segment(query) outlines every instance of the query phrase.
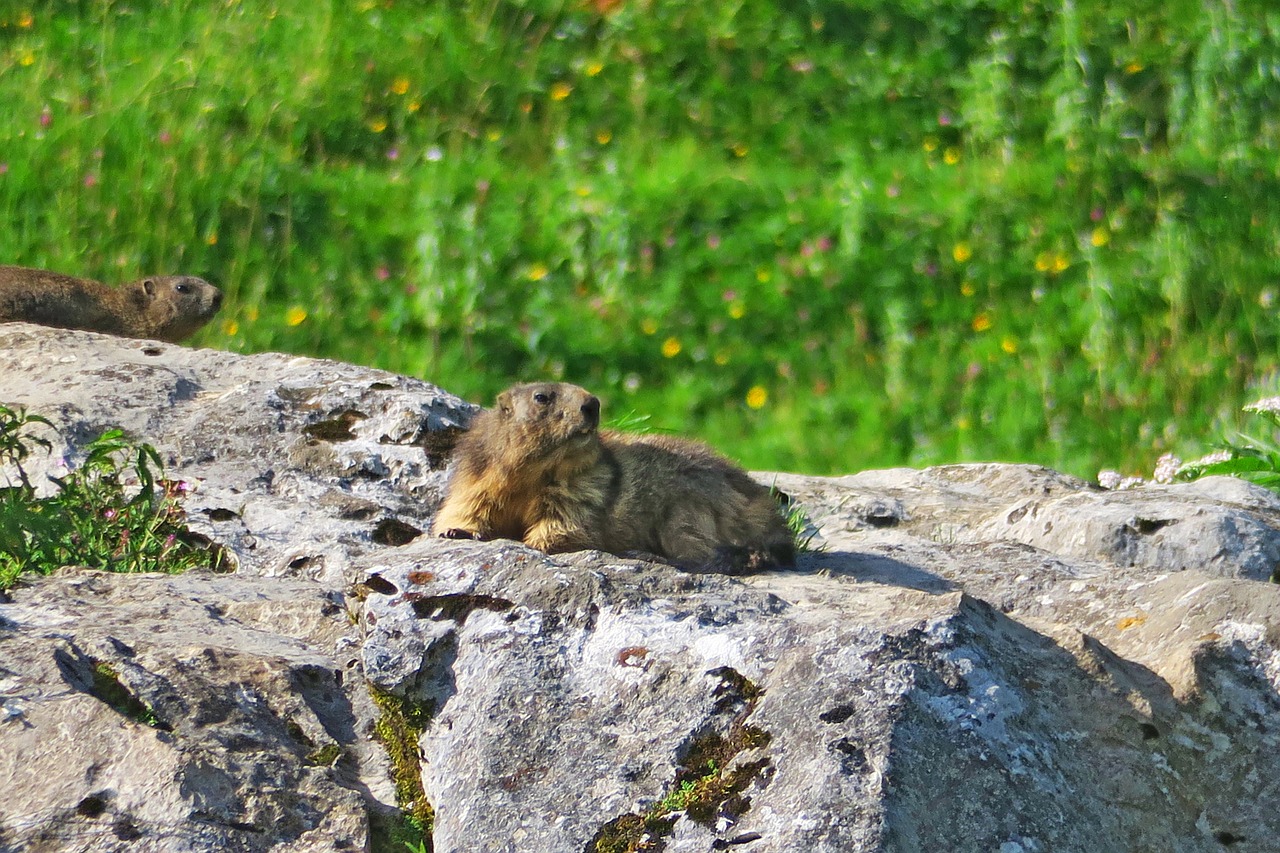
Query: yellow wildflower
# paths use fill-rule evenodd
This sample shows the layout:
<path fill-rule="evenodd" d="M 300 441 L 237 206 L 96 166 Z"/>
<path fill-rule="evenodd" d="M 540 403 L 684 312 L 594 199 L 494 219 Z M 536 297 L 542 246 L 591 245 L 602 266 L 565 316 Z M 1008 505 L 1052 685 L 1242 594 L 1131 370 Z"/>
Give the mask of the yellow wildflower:
<path fill-rule="evenodd" d="M 1052 274 L 1056 275 L 1066 270 L 1070 266 L 1069 261 L 1064 254 L 1059 253 L 1054 256 L 1050 270 Z"/>
<path fill-rule="evenodd" d="M 1001 342 L 1001 349 L 1006 353 L 1011 355 L 1016 353 L 1018 348 L 1016 340 L 1011 337 L 1005 336 Z"/>
<path fill-rule="evenodd" d="M 26 29 L 31 28 L 34 23 L 34 16 L 28 11 L 24 11 L 20 15 L 17 21 L 18 28 Z"/>
<path fill-rule="evenodd" d="M 976 290 L 972 282 L 967 280 L 961 283 L 961 293 L 966 297 L 971 297 L 975 294 Z"/>
<path fill-rule="evenodd" d="M 397 95 L 402 95 L 406 94 L 410 86 L 410 82 L 408 78 L 402 76 L 395 79 L 391 86 L 391 91 Z"/>
<path fill-rule="evenodd" d="M 729 352 L 722 350 L 715 352 L 713 359 L 714 363 L 719 366 L 724 366 L 728 364 L 730 360 Z"/>
<path fill-rule="evenodd" d="M 770 271 L 762 267 L 757 269 L 756 275 L 757 281 L 764 283 L 768 282 L 771 276 Z"/>
<path fill-rule="evenodd" d="M 544 264 L 539 262 L 533 264 L 529 269 L 527 273 L 528 280 L 536 282 L 542 280 L 549 274 L 549 268 Z"/>
<path fill-rule="evenodd" d="M 745 401 L 748 407 L 755 410 L 763 408 L 768 399 L 768 393 L 766 389 L 760 385 L 756 385 L 749 390 L 746 396 Z"/>
<path fill-rule="evenodd" d="M 993 324 L 990 316 L 987 312 L 982 312 L 975 317 L 972 322 L 972 327 L 975 332 L 983 332 L 991 328 Z"/>
<path fill-rule="evenodd" d="M 679 340 L 674 337 L 669 337 L 662 343 L 661 351 L 664 357 L 669 358 L 673 358 L 681 352 L 682 346 Z"/>
<path fill-rule="evenodd" d="M 602 145 L 609 143 L 612 138 L 611 132 L 607 130 L 600 130 L 596 136 L 596 141 Z"/>
<path fill-rule="evenodd" d="M 1110 235 L 1107 229 L 1103 227 L 1096 227 L 1091 234 L 1091 242 L 1094 247 L 1101 247 L 1107 245 L 1110 239 Z"/>
<path fill-rule="evenodd" d="M 295 327 L 304 322 L 308 316 L 306 310 L 298 306 L 294 306 L 287 311 L 285 317 L 285 321 L 288 326 Z"/>
<path fill-rule="evenodd" d="M 496 128 L 492 128 L 486 132 L 486 138 L 491 142 L 499 141 L 502 137 L 502 131 Z"/>
<path fill-rule="evenodd" d="M 234 320 L 227 320 L 223 325 L 223 331 L 226 336 L 234 336 L 238 333 L 239 327 L 238 323 Z"/>
<path fill-rule="evenodd" d="M 205 241 L 208 245 L 212 246 L 217 244 L 218 240 L 218 236 L 216 232 L 211 232 L 206 236 Z"/>
<path fill-rule="evenodd" d="M 1125 73 L 1130 75 L 1138 73 L 1144 69 L 1144 64 L 1136 60 L 1132 60 L 1125 65 L 1124 70 Z"/>
<path fill-rule="evenodd" d="M 19 57 L 19 64 L 23 66 L 29 66 L 33 64 L 35 60 L 35 54 L 30 50 L 25 50 Z"/>
<path fill-rule="evenodd" d="M 406 108 L 408 112 L 412 113 L 416 113 L 421 107 L 420 101 L 416 100 L 412 100 L 407 104 Z"/>
<path fill-rule="evenodd" d="M 950 165 L 954 165 L 958 163 L 961 157 L 959 149 L 954 147 L 948 147 L 944 152 L 943 159 L 946 164 Z"/>
<path fill-rule="evenodd" d="M 563 82 L 557 82 L 551 86 L 549 93 L 552 100 L 560 101 L 565 99 L 572 93 L 572 86 Z"/>
<path fill-rule="evenodd" d="M 734 155 L 740 158 L 745 157 L 749 150 L 748 146 L 742 143 L 737 143 L 732 146 L 732 149 Z"/>
<path fill-rule="evenodd" d="M 939 141 L 936 137 L 929 135 L 931 136 L 926 136 L 923 142 L 923 149 L 927 152 L 933 152 L 939 147 Z"/>
<path fill-rule="evenodd" d="M 954 260 L 958 263 L 966 263 L 972 256 L 972 249 L 970 244 L 964 240 L 954 245 L 952 253 Z"/>
<path fill-rule="evenodd" d="M 1041 252 L 1036 256 L 1035 263 L 1035 270 L 1042 272 L 1047 272 L 1053 266 L 1054 260 L 1054 254 L 1047 252 Z"/>
<path fill-rule="evenodd" d="M 733 301 L 728 308 L 728 313 L 731 318 L 736 319 L 741 319 L 745 314 L 745 305 L 740 301 Z"/>
<path fill-rule="evenodd" d="M 245 309 L 244 314 L 247 321 L 252 322 L 256 322 L 259 317 L 259 308 L 254 304 L 253 306 L 249 306 Z"/>
<path fill-rule="evenodd" d="M 385 118 L 381 117 L 377 117 L 370 120 L 367 125 L 372 132 L 377 133 L 381 133 L 386 129 L 387 125 Z"/>
<path fill-rule="evenodd" d="M 658 325 L 656 321 L 650 318 L 647 318 L 641 322 L 641 328 L 644 334 L 649 335 L 655 334 L 658 329 Z"/>
<path fill-rule="evenodd" d="M 584 70 L 588 76 L 593 77 L 599 74 L 602 70 L 604 66 L 603 63 L 597 60 L 593 60 L 586 65 Z"/>

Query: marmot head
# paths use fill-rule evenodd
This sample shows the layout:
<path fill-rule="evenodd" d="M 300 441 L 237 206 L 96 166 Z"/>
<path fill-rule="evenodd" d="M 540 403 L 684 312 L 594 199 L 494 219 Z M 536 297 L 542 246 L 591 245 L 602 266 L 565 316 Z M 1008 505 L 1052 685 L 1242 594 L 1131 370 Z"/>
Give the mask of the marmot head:
<path fill-rule="evenodd" d="M 217 287 L 200 278 L 192 276 L 153 276 L 142 279 L 137 285 L 136 297 L 143 307 L 143 312 L 149 326 L 148 335 L 157 339 L 173 342 L 184 340 L 205 325 L 221 307 L 222 293 Z"/>
<path fill-rule="evenodd" d="M 513 427 L 506 432 L 512 439 L 511 449 L 526 458 L 545 458 L 569 456 L 588 449 L 593 450 L 599 446 L 600 400 L 583 388 L 565 383 L 531 383 L 514 386 L 498 396 L 495 408 L 496 417 Z"/>

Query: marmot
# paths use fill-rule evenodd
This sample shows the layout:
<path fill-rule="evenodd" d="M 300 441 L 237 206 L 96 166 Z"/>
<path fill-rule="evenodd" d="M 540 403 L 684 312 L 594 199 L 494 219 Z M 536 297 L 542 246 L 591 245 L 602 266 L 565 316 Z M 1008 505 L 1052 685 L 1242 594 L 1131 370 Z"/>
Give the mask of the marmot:
<path fill-rule="evenodd" d="M 92 331 L 133 338 L 154 339 L 176 343 L 192 335 L 209 321 L 220 308 L 222 295 L 218 288 L 200 278 L 189 276 L 153 276 L 119 287 L 39 269 L 0 265 L 0 322 L 20 321 L 55 327 Z"/>
<path fill-rule="evenodd" d="M 685 568 L 737 574 L 795 564 L 795 542 L 773 495 L 739 468 L 700 443 L 664 435 L 635 435 L 599 430 L 600 401 L 581 387 L 562 383 L 519 384 L 498 396 L 495 408 L 481 412 L 457 442 L 454 472 L 445 499 L 433 522 L 433 532 L 445 538 L 510 538 L 549 553 L 588 549 L 655 555 Z"/>

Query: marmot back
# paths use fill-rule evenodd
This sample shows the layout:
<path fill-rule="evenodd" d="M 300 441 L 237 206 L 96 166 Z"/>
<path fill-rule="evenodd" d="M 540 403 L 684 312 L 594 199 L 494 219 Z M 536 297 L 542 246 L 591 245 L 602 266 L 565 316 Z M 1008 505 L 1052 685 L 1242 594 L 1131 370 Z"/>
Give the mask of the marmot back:
<path fill-rule="evenodd" d="M 740 573 L 794 564 L 793 538 L 772 495 L 745 472 L 700 443 L 668 436 L 599 432 L 600 402 L 583 389 L 563 382 L 518 385 L 500 394 L 494 408 L 478 415 L 457 445 L 455 473 L 432 528 L 438 535 L 454 538 L 512 538 L 549 553 L 588 549 L 656 555 L 692 569 Z"/>
<path fill-rule="evenodd" d="M 206 324 L 221 307 L 222 291 L 202 279 L 191 276 L 152 276 L 118 287 L 112 287 L 100 282 L 38 269 L 0 265 L 0 322 L 20 321 L 55 327 L 92 331 L 127 337 L 155 339 L 176 343 L 188 338 Z"/>

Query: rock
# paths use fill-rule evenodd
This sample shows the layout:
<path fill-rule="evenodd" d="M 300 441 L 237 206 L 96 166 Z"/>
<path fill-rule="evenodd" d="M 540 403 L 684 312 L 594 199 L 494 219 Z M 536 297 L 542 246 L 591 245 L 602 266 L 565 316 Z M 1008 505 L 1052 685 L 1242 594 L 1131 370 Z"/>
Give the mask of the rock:
<path fill-rule="evenodd" d="M 32 456 L 32 482 L 42 481 L 44 473 L 61 473 L 78 462 L 78 449 L 109 427 L 120 427 L 156 446 L 170 475 L 195 483 L 197 491 L 187 503 L 192 529 L 223 545 L 246 571 L 261 575 L 307 577 L 340 587 L 348 559 L 364 550 L 403 541 L 424 532 L 441 494 L 451 442 L 478 408 L 428 384 L 389 373 L 332 362 L 277 354 L 245 356 L 68 331 L 51 336 L 37 326 L 3 323 L 0 334 L 6 373 L 0 384 L 0 402 L 23 405 L 52 419 L 60 429 L 51 457 Z"/>
<path fill-rule="evenodd" d="M 193 850 L 227 849 L 362 850 L 368 834 L 367 807 L 352 767 L 358 755 L 376 765 L 378 756 L 357 737 L 355 712 L 343 690 L 344 667 L 318 649 L 332 647 L 347 627 L 342 607 L 316 583 L 240 576 L 232 586 L 225 577 L 192 574 L 180 577 L 73 572 L 25 590 L 0 615 L 0 686 L 15 714 L 0 726 L 0 779 L 6 787 L 0 814 L 0 849 L 115 849 L 131 841 L 152 849 Z"/>
<path fill-rule="evenodd" d="M 425 712 L 425 729 L 408 751 L 411 775 L 435 809 L 435 851 L 565 851 L 642 849 L 680 851 L 982 850 L 1279 850 L 1280 587 L 1268 582 L 1280 564 L 1280 504 L 1272 494 L 1234 479 L 1110 492 L 1033 465 L 964 465 L 866 472 L 836 479 L 765 474 L 809 514 L 816 535 L 796 570 L 729 579 L 591 551 L 550 557 L 510 542 L 453 542 L 423 536 L 443 486 L 450 439 L 475 409 L 428 384 L 359 367 L 276 355 L 244 356 L 10 325 L 0 327 L 0 402 L 47 415 L 61 426 L 49 471 L 108 426 L 121 425 L 160 448 L 171 476 L 200 484 L 189 505 L 197 529 L 235 554 L 235 574 L 113 576 L 77 568 L 19 585 L 0 615 L 0 850 L 402 849 L 385 834 L 398 804 L 387 745 L 376 740 L 379 695 Z"/>
<path fill-rule="evenodd" d="M 829 535 L 872 528 L 897 528 L 943 544 L 1006 541 L 1022 543 L 1052 554 L 1163 571 L 1192 568 L 1225 576 L 1269 580 L 1280 566 L 1280 538 L 1275 533 L 1274 520 L 1280 513 L 1280 496 L 1233 478 L 1209 477 L 1191 484 L 1146 486 L 1121 492 L 1106 491 L 1045 468 L 1004 465 L 952 465 L 923 470 L 870 471 L 821 483 L 788 475 L 778 476 L 779 489 L 820 503 L 841 491 L 843 504 L 822 526 Z"/>

